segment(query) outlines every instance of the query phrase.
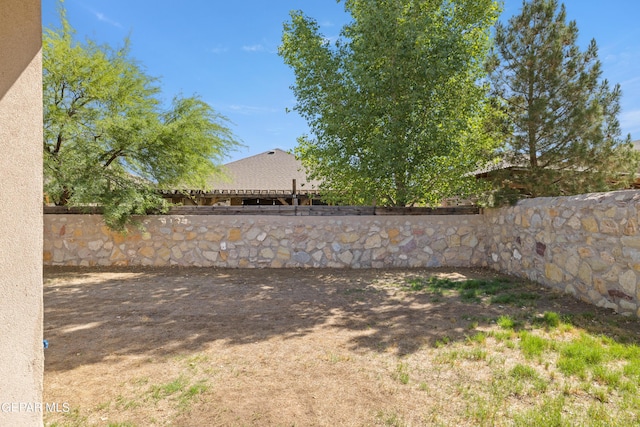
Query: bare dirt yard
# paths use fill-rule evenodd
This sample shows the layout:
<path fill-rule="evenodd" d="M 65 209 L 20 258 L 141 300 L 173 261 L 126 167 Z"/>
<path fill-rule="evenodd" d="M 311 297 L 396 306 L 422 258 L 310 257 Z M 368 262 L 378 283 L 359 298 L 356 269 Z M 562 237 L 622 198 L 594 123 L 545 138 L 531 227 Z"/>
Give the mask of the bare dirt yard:
<path fill-rule="evenodd" d="M 45 402 L 58 402 L 61 410 L 45 414 L 46 426 L 276 426 L 465 425 L 640 425 L 640 403 L 636 386 L 640 380 L 640 323 L 594 307 L 520 279 L 500 276 L 490 271 L 465 269 L 391 270 L 277 270 L 46 268 L 44 277 L 45 329 Z M 580 344 L 587 349 L 603 348 L 602 358 L 592 357 L 573 369 L 571 348 Z"/>

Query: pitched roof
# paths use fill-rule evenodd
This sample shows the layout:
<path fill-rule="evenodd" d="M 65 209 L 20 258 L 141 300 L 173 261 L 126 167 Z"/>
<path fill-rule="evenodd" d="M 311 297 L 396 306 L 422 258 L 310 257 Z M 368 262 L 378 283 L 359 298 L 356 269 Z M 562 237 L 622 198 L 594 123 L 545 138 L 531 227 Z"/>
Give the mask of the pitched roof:
<path fill-rule="evenodd" d="M 275 149 L 226 164 L 223 169 L 228 179 L 213 178 L 208 181 L 207 186 L 209 190 L 286 190 L 290 192 L 292 188 L 292 180 L 296 178 L 296 186 L 298 191 L 311 190 L 316 190 L 320 182 L 307 179 L 302 163 L 291 154 L 279 149 Z"/>
<path fill-rule="evenodd" d="M 494 171 L 507 169 L 522 168 L 524 169 L 528 168 L 529 161 L 526 155 L 522 153 L 512 156 L 514 155 L 509 156 L 509 153 L 504 153 L 503 157 L 499 158 L 494 161 L 487 164 L 481 168 L 471 173 L 473 175 L 477 176 L 489 173 Z M 632 141 L 633 149 L 640 152 L 640 140 Z M 638 172 L 640 175 L 640 170 Z"/>

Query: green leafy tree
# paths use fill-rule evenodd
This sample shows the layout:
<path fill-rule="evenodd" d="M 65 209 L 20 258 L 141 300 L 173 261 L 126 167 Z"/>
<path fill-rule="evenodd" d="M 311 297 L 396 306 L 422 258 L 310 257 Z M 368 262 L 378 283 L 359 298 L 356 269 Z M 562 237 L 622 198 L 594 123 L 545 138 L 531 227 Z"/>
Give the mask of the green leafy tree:
<path fill-rule="evenodd" d="M 60 6 L 61 28 L 45 30 L 43 40 L 44 138 L 45 192 L 54 204 L 77 206 L 98 205 L 103 207 L 106 223 L 121 231 L 133 215 L 166 208 L 156 189 L 186 184 L 194 188 L 203 187 L 208 176 L 219 172 L 218 165 L 237 143 L 228 127 L 226 119 L 218 114 L 206 103 L 195 97 L 176 97 L 169 109 L 162 109 L 156 80 L 146 75 L 139 64 L 129 54 L 128 40 L 119 50 L 89 40 L 80 44 L 74 38 L 74 32 Z"/>
<path fill-rule="evenodd" d="M 486 123 L 493 110 L 487 100 L 487 88 L 480 83 L 485 78 L 484 61 L 490 49 L 490 29 L 499 14 L 499 2 L 492 0 L 388 0 L 384 1 L 346 0 L 344 9 L 352 16 L 352 22 L 344 27 L 337 42 L 332 43 L 320 34 L 317 22 L 300 11 L 292 11 L 290 21 L 285 23 L 280 54 L 295 73 L 295 84 L 292 88 L 297 99 L 295 110 L 308 122 L 311 135 L 300 136 L 295 153 L 302 161 L 310 177 L 322 180 L 325 194 L 330 202 L 403 206 L 417 204 L 434 204 L 447 196 L 468 194 L 478 188 L 469 175 L 495 146 L 496 137 Z"/>
<path fill-rule="evenodd" d="M 566 11 L 564 5 L 558 6 L 557 0 L 535 0 L 523 2 L 521 14 L 511 18 L 506 26 L 500 23 L 496 25 L 495 47 L 489 67 L 495 95 L 501 100 L 508 126 L 507 151 L 503 153 L 506 163 L 517 167 L 495 174 L 503 193 L 516 190 L 533 197 L 576 194 L 625 187 L 638 169 L 638 155 L 634 152 L 629 136 L 625 139 L 620 138 L 621 130 L 617 117 L 620 112 L 621 91 L 618 84 L 611 89 L 609 83 L 601 78 L 602 72 L 594 39 L 583 52 L 577 45 L 578 29 L 575 21 L 566 22 Z"/>

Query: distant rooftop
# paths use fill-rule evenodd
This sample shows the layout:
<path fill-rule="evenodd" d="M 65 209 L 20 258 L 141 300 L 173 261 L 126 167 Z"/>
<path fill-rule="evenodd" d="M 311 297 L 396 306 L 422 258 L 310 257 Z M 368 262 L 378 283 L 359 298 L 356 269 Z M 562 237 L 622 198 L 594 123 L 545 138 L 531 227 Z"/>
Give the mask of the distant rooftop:
<path fill-rule="evenodd" d="M 284 190 L 291 191 L 293 178 L 296 180 L 296 187 L 298 191 L 311 190 L 317 190 L 320 182 L 307 179 L 304 169 L 300 161 L 291 154 L 279 149 L 274 149 L 266 152 L 225 164 L 223 169 L 229 180 L 215 178 L 208 181 L 207 190 Z"/>

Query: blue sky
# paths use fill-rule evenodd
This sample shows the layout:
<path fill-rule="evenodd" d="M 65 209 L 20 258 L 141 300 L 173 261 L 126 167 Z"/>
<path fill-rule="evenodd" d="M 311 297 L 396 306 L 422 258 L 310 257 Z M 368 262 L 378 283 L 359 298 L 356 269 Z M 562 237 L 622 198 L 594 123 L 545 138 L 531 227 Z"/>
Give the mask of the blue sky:
<path fill-rule="evenodd" d="M 307 131 L 305 122 L 294 112 L 286 113 L 296 103 L 290 88 L 294 81 L 293 73 L 276 53 L 282 34 L 282 24 L 288 19 L 290 10 L 300 9 L 320 23 L 323 34 L 327 37 L 336 37 L 348 18 L 341 3 L 331 0 L 235 0 L 231 1 L 199 0 L 65 0 L 68 18 L 80 39 L 87 38 L 116 47 L 129 35 L 132 56 L 142 64 L 149 75 L 160 78 L 163 97 L 168 101 L 176 95 L 190 96 L 196 94 L 231 121 L 231 130 L 246 145 L 231 155 L 230 161 L 278 148 L 289 150 L 296 146 L 296 138 Z M 576 20 L 580 33 L 579 43 L 584 47 L 593 37 L 597 41 L 605 79 L 621 85 L 623 92 L 621 122 L 624 134 L 630 133 L 634 140 L 640 139 L 640 26 L 636 24 L 640 11 L 640 0 L 565 0 L 568 18 Z M 57 0 L 42 0 L 43 25 L 48 28 L 58 27 Z M 521 10 L 522 0 L 506 0 L 501 21 L 505 21 Z"/>

